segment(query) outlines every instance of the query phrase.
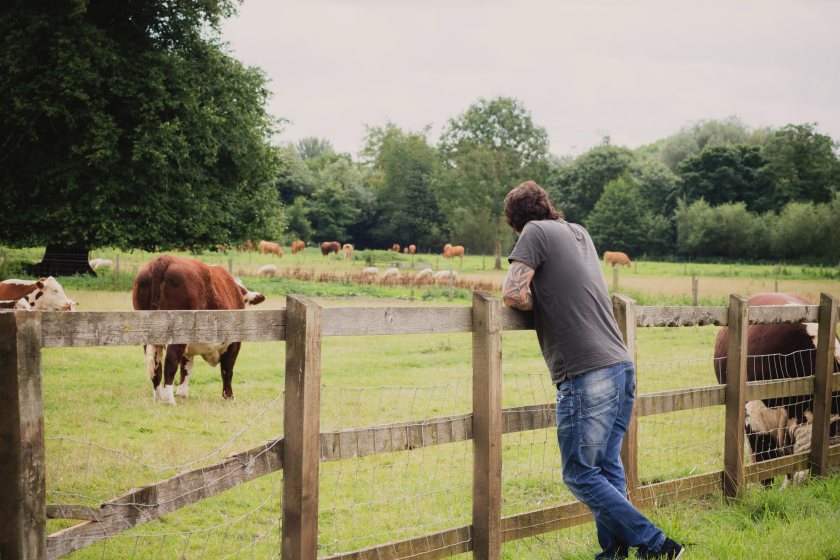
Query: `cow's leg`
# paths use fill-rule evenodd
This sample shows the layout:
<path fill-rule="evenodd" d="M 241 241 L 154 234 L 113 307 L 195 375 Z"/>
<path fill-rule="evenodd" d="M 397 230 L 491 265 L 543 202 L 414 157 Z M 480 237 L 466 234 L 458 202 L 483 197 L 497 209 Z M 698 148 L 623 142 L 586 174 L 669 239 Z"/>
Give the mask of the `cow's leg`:
<path fill-rule="evenodd" d="M 164 382 L 161 390 L 159 402 L 166 404 L 175 405 L 173 384 L 175 375 L 179 367 L 186 348 L 185 344 L 178 345 L 169 345 L 167 348 L 164 367 Z"/>
<path fill-rule="evenodd" d="M 144 351 L 146 358 L 146 365 L 147 373 L 153 385 L 153 398 L 156 403 L 160 397 L 160 384 L 162 375 L 163 367 L 162 359 L 165 346 L 155 345 L 144 345 Z"/>
<path fill-rule="evenodd" d="M 241 346 L 241 342 L 236 342 L 231 344 L 223 354 L 222 354 L 220 362 L 223 387 L 223 398 L 228 399 L 234 399 L 232 388 L 233 368 Z"/>
<path fill-rule="evenodd" d="M 193 368 L 194 363 L 193 361 L 193 357 L 185 352 L 181 359 L 180 368 L 180 379 L 178 388 L 176 394 L 179 397 L 188 398 L 189 394 L 189 378 Z"/>

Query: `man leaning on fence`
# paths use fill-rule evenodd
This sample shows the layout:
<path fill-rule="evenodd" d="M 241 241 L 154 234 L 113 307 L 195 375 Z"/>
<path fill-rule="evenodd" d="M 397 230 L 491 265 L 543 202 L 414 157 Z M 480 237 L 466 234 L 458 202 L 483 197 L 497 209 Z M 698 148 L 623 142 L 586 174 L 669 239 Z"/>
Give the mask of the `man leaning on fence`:
<path fill-rule="evenodd" d="M 510 266 L 504 282 L 504 304 L 522 310 L 533 310 L 538 341 L 557 391 L 556 411 L 558 441 L 562 458 L 563 480 L 574 496 L 590 508 L 596 521 L 598 541 L 603 550 L 595 559 L 619 559 L 628 557 L 630 547 L 636 547 L 638 558 L 676 559 L 682 557 L 683 547 L 666 536 L 628 501 L 623 467 L 620 458 L 621 443 L 630 421 L 634 401 L 635 375 L 634 367 L 615 320 L 598 255 L 590 237 L 582 226 L 564 221 L 562 214 L 555 210 L 545 191 L 532 180 L 515 187 L 505 198 L 505 213 L 507 221 L 520 237 L 509 257 Z"/>

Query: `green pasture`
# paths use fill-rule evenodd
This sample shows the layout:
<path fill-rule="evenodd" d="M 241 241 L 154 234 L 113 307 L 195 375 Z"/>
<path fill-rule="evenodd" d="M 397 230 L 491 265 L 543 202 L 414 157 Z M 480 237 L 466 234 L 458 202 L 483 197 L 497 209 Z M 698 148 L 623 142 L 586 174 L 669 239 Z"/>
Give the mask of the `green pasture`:
<path fill-rule="evenodd" d="M 43 359 L 49 502 L 96 505 L 138 486 L 158 481 L 179 472 L 215 463 L 227 456 L 282 434 L 284 343 L 245 343 L 237 363 L 234 381 L 235 401 L 222 401 L 219 371 L 198 360 L 190 383 L 191 397 L 170 408 L 154 404 L 140 347 L 45 349 Z M 319 550 L 321 556 L 407 538 L 471 523 L 471 442 L 465 442 L 321 465 Z M 333 430 L 460 414 L 471 410 L 471 335 L 465 334 L 325 338 L 323 342 L 321 429 Z M 282 473 L 248 483 L 73 554 L 74 558 L 258 558 L 274 556 L 278 548 Z M 640 422 L 640 477 L 649 482 L 718 470 L 722 464 L 723 432 L 722 406 L 644 418 Z M 643 393 L 715 384 L 711 359 L 716 327 L 642 329 L 639 333 L 639 392 Z M 505 435 L 503 451 L 504 516 L 571 501 L 563 485 L 554 430 L 546 429 Z M 735 511 L 714 499 L 672 506 L 653 514 L 659 522 L 698 547 L 692 558 L 735 558 L 761 543 L 746 514 L 780 492 L 758 492 Z M 503 406 L 510 407 L 553 402 L 554 396 L 533 332 L 506 332 L 503 337 Z M 786 538 L 787 524 L 804 520 L 814 526 L 808 550 L 828 550 L 833 544 L 829 535 L 838 518 L 819 513 L 840 499 L 839 485 L 830 481 L 783 494 L 778 500 L 803 503 L 797 516 L 762 515 L 761 524 L 779 541 Z M 505 545 L 504 558 L 589 558 L 595 546 L 593 526 L 585 526 Z M 79 300 L 83 309 L 130 309 L 130 293 L 73 289 L 71 296 Z M 311 293 L 321 305 L 430 305 L 422 300 L 320 297 Z M 708 523 L 723 527 L 741 522 L 740 539 L 713 538 Z M 284 299 L 281 293 L 270 293 L 265 306 L 282 307 Z M 74 524 L 70 521 L 49 521 L 49 533 Z M 271 288 L 278 279 L 254 280 L 260 289 Z M 292 288 L 321 289 L 321 283 L 302 283 Z M 467 296 L 452 303 L 467 304 Z"/>

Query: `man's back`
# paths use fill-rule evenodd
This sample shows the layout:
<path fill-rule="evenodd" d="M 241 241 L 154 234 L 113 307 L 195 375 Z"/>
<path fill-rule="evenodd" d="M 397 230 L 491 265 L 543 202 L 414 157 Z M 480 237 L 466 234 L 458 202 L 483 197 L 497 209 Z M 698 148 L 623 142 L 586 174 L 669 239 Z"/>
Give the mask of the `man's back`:
<path fill-rule="evenodd" d="M 600 260 L 590 237 L 583 227 L 558 219 L 530 221 L 525 225 L 508 261 L 521 261 L 535 270 L 531 286 L 534 302 L 535 322 L 539 343 L 555 384 L 588 371 L 630 360 L 613 315 L 612 308 L 600 265 Z"/>

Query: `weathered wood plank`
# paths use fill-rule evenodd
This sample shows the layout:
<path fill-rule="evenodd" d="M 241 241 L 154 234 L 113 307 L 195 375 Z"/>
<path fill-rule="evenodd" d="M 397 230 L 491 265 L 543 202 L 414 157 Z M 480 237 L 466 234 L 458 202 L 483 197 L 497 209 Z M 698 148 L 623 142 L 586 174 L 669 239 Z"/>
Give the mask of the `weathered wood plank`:
<path fill-rule="evenodd" d="M 48 504 L 46 507 L 46 517 L 49 519 L 69 519 L 93 521 L 99 521 L 101 518 L 102 509 L 75 504 Z"/>
<path fill-rule="evenodd" d="M 742 494 L 744 487 L 744 474 L 743 470 L 746 380 L 747 339 L 748 323 L 748 308 L 747 299 L 733 294 L 730 298 L 728 317 L 727 383 L 725 393 L 726 403 L 724 445 L 724 473 L 723 488 L 725 497 L 737 497 Z"/>
<path fill-rule="evenodd" d="M 638 306 L 637 311 L 637 325 L 641 327 L 666 327 L 704 325 L 715 325 L 724 326 L 728 325 L 727 308 L 714 306 L 689 307 L 685 306 Z M 819 306 L 813 305 L 805 306 L 756 306 L 749 309 L 748 318 L 749 324 L 771 323 L 816 322 Z"/>
<path fill-rule="evenodd" d="M 504 331 L 515 330 L 530 330 L 534 329 L 534 321 L 533 312 L 526 312 L 507 307 L 503 307 L 501 312 L 502 314 L 502 328 Z"/>
<path fill-rule="evenodd" d="M 835 363 L 835 346 L 838 317 L 837 300 L 829 294 L 822 293 L 819 309 L 819 321 L 814 382 L 814 396 L 812 438 L 810 456 L 811 473 L 815 476 L 826 476 L 828 469 L 829 424 L 832 406 L 832 396 L 833 374 Z"/>
<path fill-rule="evenodd" d="M 503 410 L 503 433 L 511 433 L 556 427 L 556 412 L 555 403 L 545 403 L 547 404 L 530 405 L 519 407 L 508 408 Z"/>
<path fill-rule="evenodd" d="M 757 483 L 763 480 L 771 479 L 777 476 L 789 474 L 808 469 L 809 463 L 809 452 L 803 452 L 765 461 L 750 464 L 745 466 L 744 471 L 744 477 L 745 483 Z"/>
<path fill-rule="evenodd" d="M 501 552 L 502 445 L 502 408 L 501 401 L 502 379 L 502 328 L 500 300 L 484 292 L 474 292 L 473 297 L 472 317 L 473 343 L 473 479 L 473 544 L 474 558 L 481 560 L 499 560 Z"/>
<path fill-rule="evenodd" d="M 829 446 L 828 457 L 828 462 L 830 466 L 835 466 L 840 465 L 840 445 L 833 445 Z"/>
<path fill-rule="evenodd" d="M 622 441 L 621 458 L 625 473 L 626 485 L 629 501 L 636 503 L 636 493 L 639 485 L 638 470 L 638 407 L 637 403 L 638 391 L 637 388 L 634 394 L 634 402 L 633 411 L 627 431 Z M 635 301 L 628 297 L 621 295 L 614 295 L 612 299 L 613 310 L 618 326 L 634 367 L 637 363 L 637 322 Z"/>
<path fill-rule="evenodd" d="M 758 306 L 750 307 L 748 317 L 750 324 L 769 323 L 814 323 L 818 322 L 819 306 L 817 305 L 792 306 L 784 305 L 782 306 Z"/>
<path fill-rule="evenodd" d="M 472 311 L 470 307 L 372 307 L 368 308 L 344 307 L 344 308 L 323 308 L 323 336 L 378 335 L 466 332 L 472 331 Z"/>
<path fill-rule="evenodd" d="M 449 557 L 472 550 L 471 526 L 463 526 L 433 534 L 371 547 L 353 552 L 343 553 L 321 558 L 320 560 L 435 560 Z"/>
<path fill-rule="evenodd" d="M 53 312 L 43 313 L 42 330 L 43 346 L 48 347 L 119 346 L 150 344 L 181 344 L 193 342 L 264 341 L 285 339 L 285 310 L 262 310 L 251 309 L 224 311 L 141 311 L 119 312 Z"/>
<path fill-rule="evenodd" d="M 696 307 L 674 306 L 637 306 L 637 326 L 644 327 L 651 327 L 707 325 L 719 325 L 723 326 L 727 324 L 727 309 L 723 307 Z"/>
<path fill-rule="evenodd" d="M 320 456 L 323 463 L 385 453 L 404 451 L 468 440 L 472 438 L 472 414 L 462 414 L 453 416 L 404 422 L 378 426 L 356 428 L 320 433 Z"/>
<path fill-rule="evenodd" d="M 282 439 L 270 441 L 249 450 L 232 455 L 217 464 L 177 474 L 165 480 L 135 489 L 102 505 L 96 512 L 98 520 L 73 526 L 48 536 L 46 557 L 52 559 L 90 545 L 199 501 L 215 495 L 241 484 L 282 469 L 283 443 Z"/>
<path fill-rule="evenodd" d="M 287 297 L 286 313 L 288 329 L 286 350 L 284 425 L 284 478 L 282 502 L 282 559 L 287 560 L 317 560 L 320 439 L 320 398 L 322 309 L 310 299 L 303 296 L 291 295 Z"/>
<path fill-rule="evenodd" d="M 46 467 L 45 462 L 43 397 L 41 377 L 41 317 L 39 312 L 8 312 L 0 312 L 0 410 L 0 493 L 0 557 L 12 559 L 39 559 L 44 558 L 46 533 Z"/>
<path fill-rule="evenodd" d="M 710 386 L 645 394 L 641 395 L 637 400 L 638 416 L 646 416 L 699 408 L 723 405 L 725 401 L 725 385 L 720 385 Z"/>

